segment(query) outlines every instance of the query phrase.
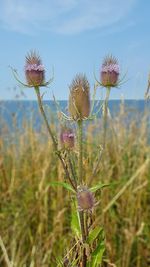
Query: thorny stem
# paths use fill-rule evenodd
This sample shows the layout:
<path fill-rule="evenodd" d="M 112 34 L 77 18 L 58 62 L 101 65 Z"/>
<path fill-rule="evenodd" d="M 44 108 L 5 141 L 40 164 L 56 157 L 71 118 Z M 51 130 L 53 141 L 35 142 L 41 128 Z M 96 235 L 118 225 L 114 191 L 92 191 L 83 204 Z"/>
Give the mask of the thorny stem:
<path fill-rule="evenodd" d="M 98 159 L 95 165 L 91 176 L 89 180 L 89 185 L 90 185 L 94 177 L 97 173 L 98 168 L 101 161 L 102 156 L 103 152 L 104 147 L 105 149 L 106 139 L 107 127 L 107 123 L 108 107 L 108 102 L 110 93 L 110 89 L 112 88 L 108 87 L 107 86 L 106 97 L 104 103 L 104 110 L 103 125 L 103 147 L 100 148 Z"/>
<path fill-rule="evenodd" d="M 87 238 L 89 232 L 88 231 L 88 213 L 86 211 L 85 216 L 85 232 Z"/>
<path fill-rule="evenodd" d="M 39 87 L 35 87 L 36 95 L 37 93 L 38 102 L 40 110 L 41 113 L 44 119 L 48 132 L 52 140 L 53 144 L 55 150 L 57 151 L 57 142 L 53 134 L 48 122 L 43 106 L 40 93 Z"/>
<path fill-rule="evenodd" d="M 60 160 L 64 170 L 67 178 L 74 189 L 76 192 L 76 187 L 72 181 L 69 173 L 68 168 L 64 160 L 61 155 L 59 149 L 58 151 L 58 146 L 56 138 L 54 136 L 50 126 L 47 119 L 43 106 L 40 93 L 39 87 L 35 87 L 35 91 L 37 95 L 38 103 L 41 114 L 42 115 L 48 131 L 49 135 L 52 140 L 54 148 L 55 151 L 57 155 Z"/>
<path fill-rule="evenodd" d="M 69 149 L 68 151 L 68 162 L 69 166 L 72 176 L 73 179 L 76 186 L 77 188 L 77 183 L 76 174 L 71 158 L 71 153 Z"/>
<path fill-rule="evenodd" d="M 82 182 L 82 178 L 83 162 L 83 148 L 82 144 L 83 140 L 83 122 L 84 121 L 80 120 L 78 122 L 78 136 L 79 150 L 78 165 L 78 170 L 79 174 L 78 172 L 79 179 L 79 183 L 82 184 L 83 180 Z"/>
<path fill-rule="evenodd" d="M 106 97 L 104 103 L 104 111 L 103 126 L 103 147 L 105 150 L 106 142 L 107 127 L 108 108 L 108 102 L 110 93 L 110 89 L 112 88 L 108 87 L 106 89 Z"/>
<path fill-rule="evenodd" d="M 84 212 L 82 211 L 80 211 L 79 214 L 81 228 L 82 238 L 83 245 L 84 247 L 84 243 L 86 242 L 86 234 L 85 230 L 84 217 Z M 86 267 L 87 258 L 86 254 L 86 250 L 83 246 L 82 257 L 82 267 Z"/>
<path fill-rule="evenodd" d="M 97 173 L 99 165 L 101 161 L 103 150 L 103 148 L 100 148 L 100 149 L 97 161 L 94 167 L 91 177 L 90 176 L 88 184 L 91 185 L 91 183 L 93 179 Z"/>
<path fill-rule="evenodd" d="M 107 126 L 107 122 L 108 108 L 108 103 L 110 92 L 111 87 L 107 87 L 106 90 L 106 97 L 104 101 L 104 110 L 103 125 L 103 147 L 100 148 L 100 150 L 99 154 L 98 159 L 95 165 L 91 176 L 89 180 L 89 185 L 90 185 L 94 177 L 97 173 L 98 168 L 101 161 L 102 156 L 103 152 L 104 147 L 105 149 L 106 141 Z"/>
<path fill-rule="evenodd" d="M 79 149 L 78 166 L 78 174 L 79 184 L 82 184 L 83 182 L 82 172 L 83 168 L 83 136 L 83 122 L 84 121 L 80 120 L 78 122 L 78 139 Z M 82 236 L 82 240 L 83 244 L 84 246 L 84 244 L 86 240 L 85 222 L 84 212 L 82 211 L 80 211 L 79 214 L 81 230 Z M 83 247 L 82 256 L 82 267 L 86 267 L 87 258 L 86 253 L 86 251 L 84 247 Z"/>
<path fill-rule="evenodd" d="M 100 150 L 97 162 L 95 166 L 94 167 L 92 175 L 89 180 L 89 185 L 90 185 L 93 179 L 97 172 L 99 165 L 100 164 L 103 152 L 103 149 L 105 149 L 106 141 L 107 126 L 107 122 L 108 108 L 108 102 L 110 93 L 110 89 L 112 88 L 108 87 L 106 89 L 106 97 L 104 103 L 104 110 L 103 125 L 103 146 Z"/>

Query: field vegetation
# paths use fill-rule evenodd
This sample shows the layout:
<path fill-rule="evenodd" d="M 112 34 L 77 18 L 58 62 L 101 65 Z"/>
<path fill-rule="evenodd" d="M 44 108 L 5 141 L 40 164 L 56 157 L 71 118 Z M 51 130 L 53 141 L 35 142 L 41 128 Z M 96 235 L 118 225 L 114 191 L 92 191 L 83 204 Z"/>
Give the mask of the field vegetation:
<path fill-rule="evenodd" d="M 49 138 L 44 123 L 38 132 L 34 127 L 32 122 L 24 120 L 20 129 L 16 125 L 15 114 L 13 114 L 14 127 L 12 132 L 4 121 L 0 138 L 0 267 L 33 267 L 82 266 L 79 257 L 80 246 L 79 241 L 80 232 L 74 207 L 74 196 L 71 191 L 63 186 L 56 186 L 66 181 L 63 168 L 54 150 L 52 142 Z M 83 171 L 84 183 L 91 187 L 102 183 L 102 188 L 97 189 L 94 195 L 96 204 L 92 212 L 92 216 L 88 218 L 88 225 L 94 229 L 100 229 L 99 234 L 105 245 L 102 263 L 95 266 L 130 267 L 150 267 L 150 147 L 148 141 L 148 114 L 138 115 L 132 110 L 125 111 L 123 103 L 115 117 L 109 118 L 105 149 L 101 152 L 101 148 L 103 135 L 101 119 L 96 119 L 89 123 L 84 122 L 83 153 Z M 76 171 L 76 157 L 78 157 L 78 146 L 76 145 L 70 153 Z M 51 127 L 59 137 L 59 127 L 51 122 Z M 92 172 L 100 158 L 100 163 L 93 176 Z M 87 241 L 86 248 L 86 255 L 90 250 L 90 245 Z M 65 150 L 62 157 L 67 157 Z M 129 115 L 133 116 L 128 122 Z"/>

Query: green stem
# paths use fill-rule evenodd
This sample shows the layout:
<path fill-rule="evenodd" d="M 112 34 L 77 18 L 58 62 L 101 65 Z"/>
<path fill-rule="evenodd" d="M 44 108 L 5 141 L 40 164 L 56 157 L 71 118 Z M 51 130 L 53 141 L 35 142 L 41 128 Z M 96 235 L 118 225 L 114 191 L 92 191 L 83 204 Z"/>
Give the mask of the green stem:
<path fill-rule="evenodd" d="M 57 151 L 57 142 L 53 134 L 48 122 L 43 106 L 40 93 L 39 87 L 35 87 L 35 91 L 37 95 L 38 100 L 39 108 L 44 120 L 49 134 L 52 140 L 53 144 L 55 150 Z"/>
<path fill-rule="evenodd" d="M 83 181 L 82 180 L 83 176 L 82 178 L 83 164 L 83 144 L 82 146 L 83 140 L 83 122 L 84 121 L 80 120 L 78 122 L 78 138 L 79 150 L 78 165 L 79 178 L 79 182 L 81 185 Z"/>
<path fill-rule="evenodd" d="M 76 187 L 77 189 L 77 179 L 75 170 L 74 165 L 72 161 L 71 152 L 70 150 L 66 151 L 68 152 L 68 163 L 70 170 L 70 171 L 72 175 L 73 180 Z"/>
<path fill-rule="evenodd" d="M 110 89 L 112 88 L 108 87 L 106 89 L 106 97 L 104 103 L 104 111 L 103 126 L 103 146 L 105 149 L 106 143 L 106 139 L 107 129 L 107 125 L 108 111 L 108 102 L 110 93 Z"/>
<path fill-rule="evenodd" d="M 83 122 L 84 121 L 80 120 L 78 122 L 78 139 L 79 149 L 78 166 L 78 174 L 79 184 L 82 184 L 83 182 Z M 83 245 L 86 241 L 86 237 L 85 224 L 84 212 L 82 211 L 80 211 L 79 214 L 81 230 L 82 235 L 82 239 Z M 87 258 L 86 253 L 86 251 L 84 247 L 83 246 L 82 254 L 82 267 L 86 267 Z"/>
<path fill-rule="evenodd" d="M 61 155 L 59 150 L 58 149 L 58 145 L 57 140 L 53 134 L 53 133 L 47 119 L 43 106 L 41 97 L 39 87 L 37 87 L 39 86 L 35 87 L 35 91 L 37 95 L 38 103 L 41 114 L 42 115 L 48 131 L 49 135 L 52 140 L 54 148 L 55 151 L 57 155 L 60 160 L 64 170 L 67 178 L 70 182 L 72 186 L 75 190 L 76 192 L 76 187 L 72 181 L 69 173 L 68 168 L 62 156 Z"/>
<path fill-rule="evenodd" d="M 83 246 L 82 255 L 82 267 L 86 267 L 87 258 L 86 253 L 86 249 L 84 247 L 85 241 L 86 243 L 86 238 L 85 223 L 84 213 L 85 212 L 81 211 L 79 213 L 80 222 L 82 237 Z"/>

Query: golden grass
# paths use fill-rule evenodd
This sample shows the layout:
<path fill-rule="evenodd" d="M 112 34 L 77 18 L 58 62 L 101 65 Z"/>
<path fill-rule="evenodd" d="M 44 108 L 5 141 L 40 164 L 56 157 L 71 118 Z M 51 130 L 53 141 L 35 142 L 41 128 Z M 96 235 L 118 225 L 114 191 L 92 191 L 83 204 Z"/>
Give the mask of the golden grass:
<path fill-rule="evenodd" d="M 0 255 L 0 266 L 5 267 L 49 267 L 57 266 L 57 260 L 65 256 L 71 249 L 74 237 L 70 227 L 71 215 L 71 194 L 63 188 L 50 186 L 51 181 L 64 181 L 64 173 L 60 164 L 53 150 L 51 141 L 47 141 L 47 134 L 43 125 L 40 132 L 35 131 L 31 125 L 24 123 L 24 131 L 16 129 L 15 133 L 11 133 L 6 129 L 2 134 L 0 144 Z M 97 172 L 91 180 L 92 170 L 98 159 L 99 146 L 101 143 L 100 121 L 93 122 L 92 125 L 87 126 L 86 134 L 87 138 L 84 144 L 84 171 L 85 183 L 90 183 L 93 187 L 97 182 L 108 183 L 111 185 L 96 192 L 96 200 L 101 202 L 95 207 L 93 224 L 103 226 L 106 234 L 106 251 L 103 266 L 130 267 L 146 267 L 150 266 L 150 147 L 147 141 L 148 132 L 146 114 L 137 125 L 136 119 L 131 122 L 128 127 L 125 121 L 126 115 L 123 109 L 118 116 L 110 120 L 106 149 L 102 154 L 101 162 Z M 72 250 L 69 255 L 71 259 Z"/>

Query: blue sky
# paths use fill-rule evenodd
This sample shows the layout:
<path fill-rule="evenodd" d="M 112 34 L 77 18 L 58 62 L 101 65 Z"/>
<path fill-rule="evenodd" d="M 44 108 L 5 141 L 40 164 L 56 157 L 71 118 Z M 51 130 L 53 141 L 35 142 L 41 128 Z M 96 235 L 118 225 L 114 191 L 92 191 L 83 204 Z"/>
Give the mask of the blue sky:
<path fill-rule="evenodd" d="M 16 68 L 21 79 L 24 80 L 24 73 L 25 55 L 32 49 L 38 50 L 46 69 L 46 77 L 49 78 L 52 72 L 52 67 L 54 67 L 54 81 L 50 88 L 45 88 L 41 90 L 45 93 L 45 99 L 52 99 L 52 92 L 59 99 L 68 99 L 69 89 L 69 85 L 76 74 L 80 72 L 85 73 L 89 80 L 91 87 L 91 93 L 94 85 L 94 77 L 93 72 L 99 79 L 99 71 L 103 58 L 108 54 L 113 54 L 119 61 L 121 68 L 122 75 L 127 72 L 126 79 L 126 83 L 119 89 L 112 89 L 111 94 L 111 99 L 119 99 L 122 97 L 126 99 L 143 99 L 147 84 L 148 75 L 150 71 L 150 1 L 134 0 L 47 0 L 41 1 L 37 0 L 0 0 L 0 82 L 0 100 L 5 99 L 13 99 L 18 96 L 25 99 L 35 99 L 35 95 L 33 89 L 29 88 L 24 89 L 19 87 L 13 77 L 9 66 Z M 97 98 L 103 97 L 104 93 L 104 89 L 98 89 Z M 21 96 L 21 91 L 25 92 L 25 97 Z"/>

